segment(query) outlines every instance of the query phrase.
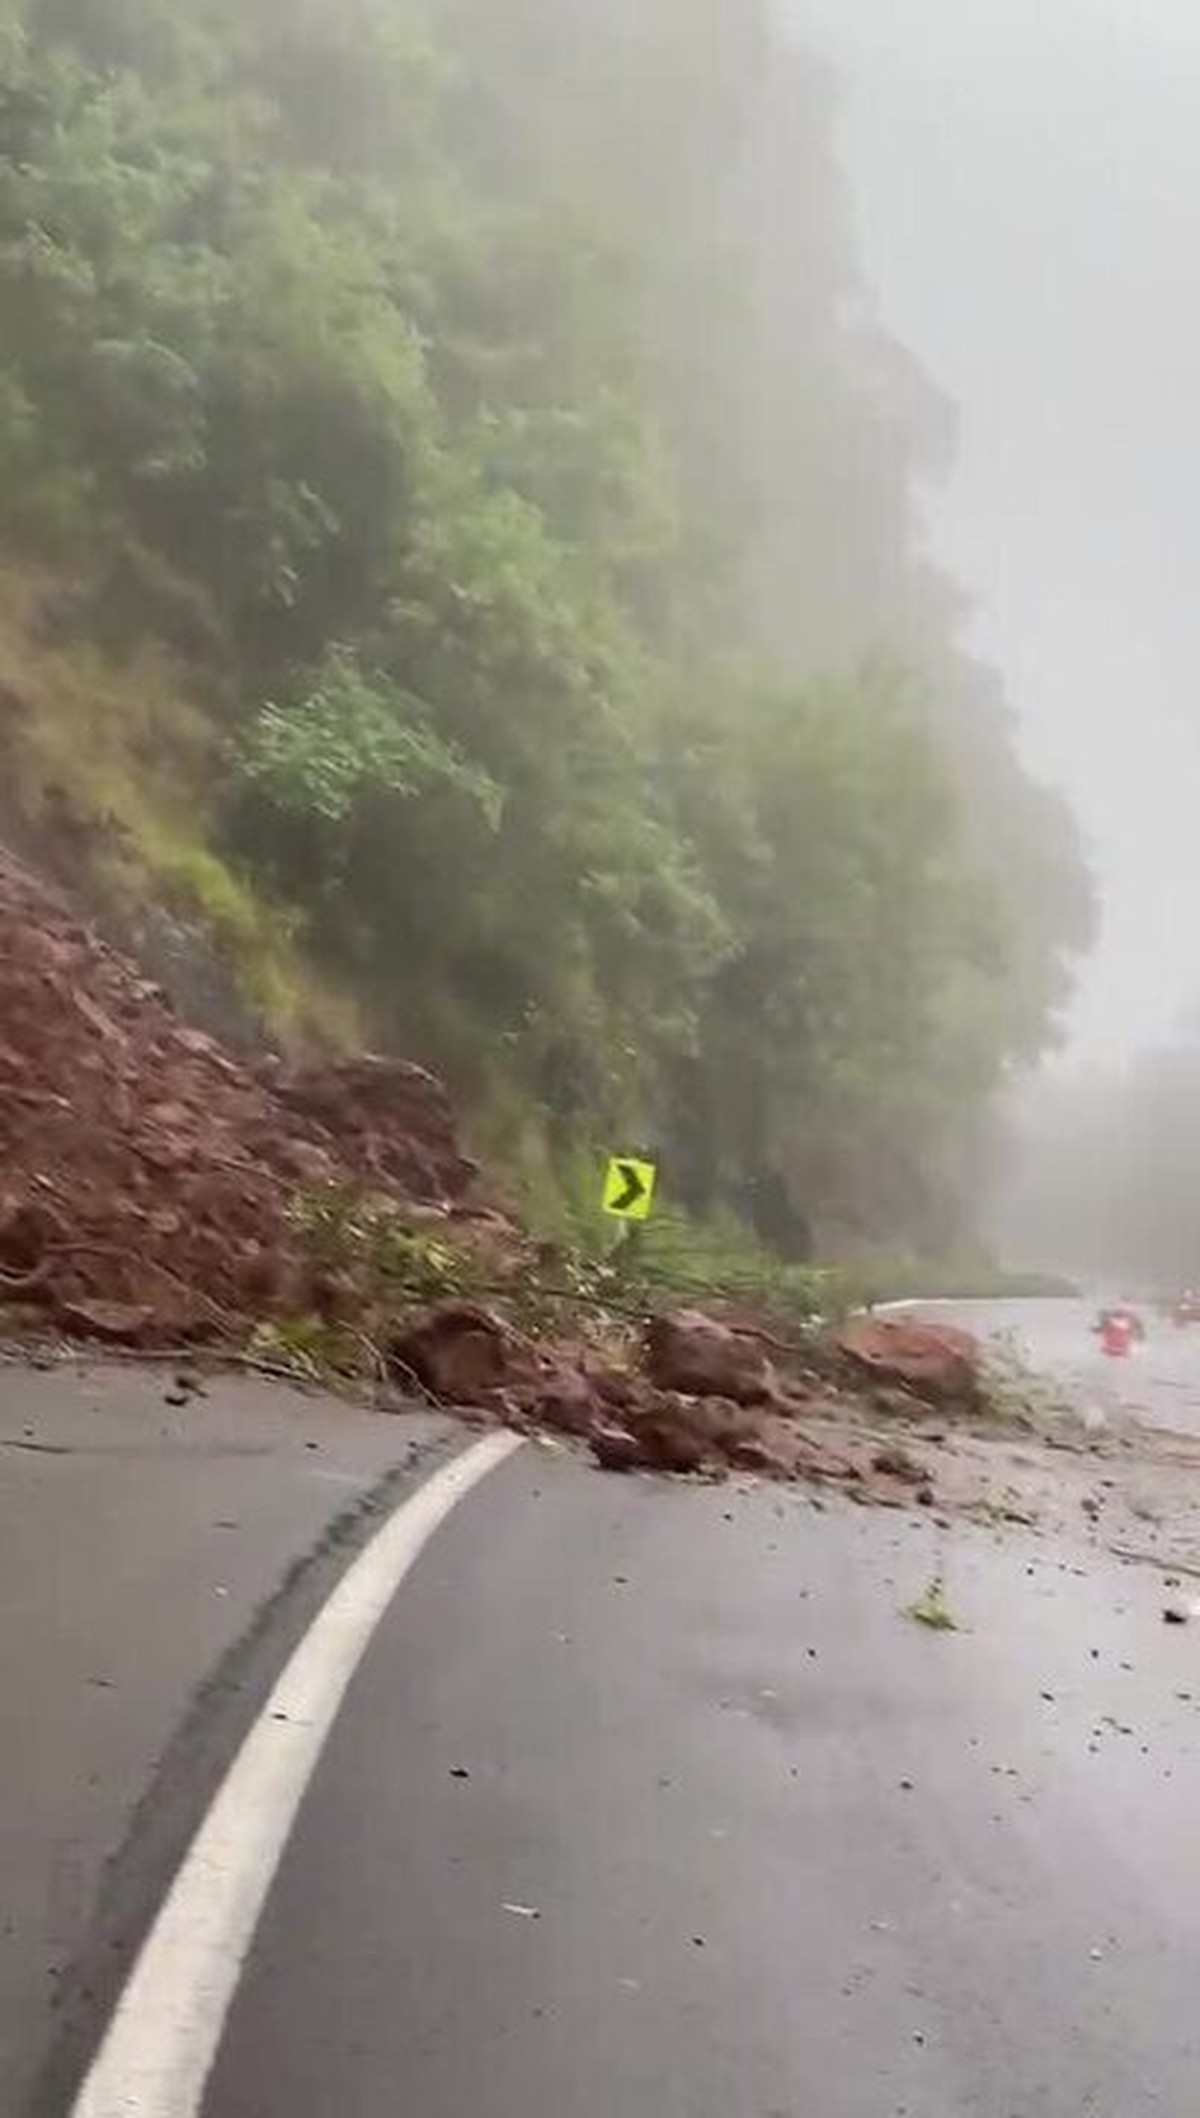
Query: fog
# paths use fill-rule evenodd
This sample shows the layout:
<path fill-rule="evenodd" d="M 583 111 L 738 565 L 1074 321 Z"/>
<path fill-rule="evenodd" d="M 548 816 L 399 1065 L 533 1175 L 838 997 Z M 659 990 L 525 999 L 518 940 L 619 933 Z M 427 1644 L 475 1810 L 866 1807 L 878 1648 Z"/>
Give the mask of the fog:
<path fill-rule="evenodd" d="M 651 1144 L 689 1227 L 731 1226 L 801 1263 L 833 1258 L 890 1285 L 973 1270 L 996 1110 L 1060 1032 L 1089 1064 L 1155 1047 L 1198 993 L 1163 912 L 1192 881 L 1189 684 L 1200 656 L 1186 578 L 1197 343 L 1189 264 L 1200 38 L 1181 9 L 1160 28 L 1062 0 L 1051 25 L 1020 0 L 202 0 L 15 0 L 0 56 L 0 534 L 33 704 L 0 727 L 0 784 L 15 788 L 25 840 L 70 841 L 85 889 L 116 837 L 132 895 L 196 916 L 271 1037 L 339 1026 L 434 1069 L 556 1230 L 593 1205 L 595 1155 L 620 1140 Z M 142 657 L 163 654 L 172 684 L 150 741 Z M 1076 991 L 1096 923 L 1078 816 L 1108 903 L 1104 942 Z M 41 582 L 48 566 L 67 683 L 45 664 Z M 75 725 L 99 652 L 112 660 L 112 703 Z M 82 740 L 102 724 L 112 743 L 99 771 Z"/>
<path fill-rule="evenodd" d="M 854 187 L 861 246 L 886 326 L 919 356 L 959 409 L 958 464 L 928 504 L 929 536 L 940 558 L 973 590 L 975 639 L 1005 672 L 1030 763 L 1067 791 L 1085 830 L 1103 898 L 1104 931 L 1069 1018 L 1069 1050 L 1081 1060 L 1116 1059 L 1166 1038 L 1200 991 L 1200 965 L 1182 916 L 1200 897 L 1200 722 L 1200 601 L 1193 570 L 1200 539 L 1200 289 L 1191 258 L 1200 205 L 1200 10 L 1183 0 L 785 0 L 796 34 L 831 58 L 842 83 L 842 150 Z"/>

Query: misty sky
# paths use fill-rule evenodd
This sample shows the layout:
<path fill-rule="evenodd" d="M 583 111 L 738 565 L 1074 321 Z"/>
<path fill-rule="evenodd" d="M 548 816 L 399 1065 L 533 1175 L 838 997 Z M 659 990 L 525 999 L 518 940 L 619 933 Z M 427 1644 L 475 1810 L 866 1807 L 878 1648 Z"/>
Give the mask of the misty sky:
<path fill-rule="evenodd" d="M 960 460 L 953 482 L 932 501 L 935 545 L 978 598 L 977 639 L 1008 674 L 1031 764 L 1068 789 L 1087 835 L 1106 898 L 1104 938 L 1075 1014 L 1078 1045 L 1096 1054 L 1155 1040 L 1200 999 L 1200 0 L 782 0 L 807 42 L 836 60 L 844 85 L 842 152 L 855 186 L 861 243 L 884 321 L 924 362 L 960 408 Z"/>

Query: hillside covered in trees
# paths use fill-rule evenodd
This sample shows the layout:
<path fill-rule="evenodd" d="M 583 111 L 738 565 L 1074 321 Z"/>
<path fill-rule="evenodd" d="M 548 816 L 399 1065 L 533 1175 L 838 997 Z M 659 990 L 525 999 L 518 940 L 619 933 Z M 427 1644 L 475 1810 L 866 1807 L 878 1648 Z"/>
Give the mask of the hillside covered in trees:
<path fill-rule="evenodd" d="M 83 846 L 95 886 L 164 906 L 213 937 L 245 995 L 278 1031 L 348 995 L 364 1031 L 445 1071 L 485 1141 L 546 1165 L 616 1137 L 661 1150 L 673 1195 L 699 1214 L 730 1207 L 786 1248 L 954 1244 L 992 1092 L 1045 1046 L 1093 913 L 1070 816 L 1023 772 L 997 682 L 962 649 L 960 599 L 922 548 L 919 493 L 953 451 L 953 420 L 930 384 L 878 327 L 856 271 L 823 68 L 776 37 L 763 0 L 0 0 L 0 4 L 0 829 Z"/>

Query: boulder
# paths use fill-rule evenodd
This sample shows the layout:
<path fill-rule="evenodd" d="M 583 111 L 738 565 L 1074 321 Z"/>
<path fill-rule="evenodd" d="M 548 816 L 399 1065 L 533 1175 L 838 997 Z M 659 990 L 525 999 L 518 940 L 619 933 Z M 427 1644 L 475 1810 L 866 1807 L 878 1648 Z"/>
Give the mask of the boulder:
<path fill-rule="evenodd" d="M 646 1367 L 651 1380 L 658 1389 L 694 1397 L 718 1397 L 743 1405 L 775 1401 L 779 1385 L 772 1366 L 758 1341 L 697 1311 L 682 1311 L 653 1318 L 646 1339 Z"/>
<path fill-rule="evenodd" d="M 596 1396 L 585 1374 L 564 1361 L 552 1365 L 518 1393 L 519 1409 L 532 1421 L 558 1432 L 578 1436 L 587 1436 L 595 1423 L 599 1408 Z"/>
<path fill-rule="evenodd" d="M 603 1365 L 587 1368 L 588 1379 L 595 1396 L 606 1415 L 624 1418 L 644 1400 L 646 1385 L 639 1379 L 627 1371 Z"/>
<path fill-rule="evenodd" d="M 597 1463 L 604 1470 L 620 1474 L 626 1474 L 644 1467 L 645 1458 L 642 1446 L 637 1437 L 624 1428 L 607 1423 L 596 1426 L 591 1435 L 590 1445 Z"/>
<path fill-rule="evenodd" d="M 651 1410 L 637 1415 L 626 1422 L 638 1445 L 641 1461 L 645 1468 L 675 1475 L 691 1475 L 716 1465 L 721 1459 L 714 1445 L 708 1424 L 701 1415 L 701 1408 L 683 1399 L 662 1398 Z"/>
<path fill-rule="evenodd" d="M 836 1334 L 837 1349 L 859 1370 L 890 1387 L 899 1387 L 930 1403 L 972 1406 L 978 1402 L 980 1387 L 980 1345 L 972 1333 L 957 1327 L 890 1317 L 864 1316 L 851 1319 Z"/>
<path fill-rule="evenodd" d="M 920 1486 L 926 1483 L 928 1475 L 924 1466 L 901 1445 L 892 1443 L 878 1449 L 871 1458 L 871 1468 L 873 1472 L 903 1484 Z"/>
<path fill-rule="evenodd" d="M 699 1400 L 663 1395 L 655 1398 L 623 1420 L 601 1417 L 594 1424 L 589 1439 L 596 1461 L 607 1471 L 626 1472 L 640 1469 L 683 1476 L 723 1468 L 726 1459 L 714 1432 L 719 1423 L 712 1407 Z"/>
<path fill-rule="evenodd" d="M 450 1303 L 428 1312 L 396 1334 L 389 1345 L 389 1361 L 402 1373 L 407 1369 L 436 1398 L 448 1404 L 467 1405 L 484 1402 L 495 1393 L 533 1382 L 536 1370 L 530 1353 L 519 1338 L 491 1311 L 474 1305 Z"/>

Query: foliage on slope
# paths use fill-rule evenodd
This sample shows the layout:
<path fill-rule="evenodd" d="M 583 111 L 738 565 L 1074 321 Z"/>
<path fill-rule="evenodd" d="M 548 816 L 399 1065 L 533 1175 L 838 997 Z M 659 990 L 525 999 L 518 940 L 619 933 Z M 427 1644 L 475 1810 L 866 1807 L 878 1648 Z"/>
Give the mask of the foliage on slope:
<path fill-rule="evenodd" d="M 1068 819 L 1020 771 L 1002 704 L 957 644 L 958 602 L 922 556 L 914 496 L 947 445 L 945 410 L 909 361 L 872 328 L 853 269 L 820 70 L 773 42 L 766 6 L 655 0 L 103 0 L 8 0 L 0 33 L 0 524 L 10 544 L 77 574 L 63 632 L 126 658 L 152 637 L 183 666 L 218 759 L 205 801 L 224 859 L 298 914 L 315 955 L 350 980 L 393 1040 L 444 1067 L 474 1106 L 543 1112 L 552 1148 L 619 1126 L 664 1152 L 675 1192 L 698 1211 L 729 1204 L 796 1251 L 822 1236 L 949 1242 L 984 1100 L 1007 1069 L 1043 1043 L 1091 910 Z"/>
<path fill-rule="evenodd" d="M 243 1048 L 260 1044 L 264 1022 L 285 1048 L 334 1050 L 363 1041 L 363 1024 L 352 994 L 314 966 L 303 947 L 297 909 L 271 898 L 218 841 L 224 781 L 222 735 L 152 640 L 117 662 L 89 640 L 54 641 L 53 617 L 63 585 L 34 568 L 10 565 L 0 568 L 0 838 L 26 855 L 88 910 L 110 937 L 139 958 L 148 973 L 167 982 L 180 1006 Z"/>

